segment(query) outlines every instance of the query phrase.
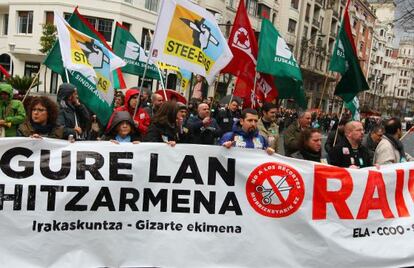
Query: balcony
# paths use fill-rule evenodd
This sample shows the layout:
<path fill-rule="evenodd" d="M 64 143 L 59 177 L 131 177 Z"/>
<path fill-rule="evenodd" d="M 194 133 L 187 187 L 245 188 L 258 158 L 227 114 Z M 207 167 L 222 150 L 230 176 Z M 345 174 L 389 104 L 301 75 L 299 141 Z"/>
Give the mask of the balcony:
<path fill-rule="evenodd" d="M 320 24 L 319 20 L 314 18 L 312 22 L 312 25 L 316 27 L 317 28 L 321 27 L 320 26 Z"/>
<path fill-rule="evenodd" d="M 339 19 L 339 15 L 338 11 L 333 10 L 333 16 L 334 18 Z"/>

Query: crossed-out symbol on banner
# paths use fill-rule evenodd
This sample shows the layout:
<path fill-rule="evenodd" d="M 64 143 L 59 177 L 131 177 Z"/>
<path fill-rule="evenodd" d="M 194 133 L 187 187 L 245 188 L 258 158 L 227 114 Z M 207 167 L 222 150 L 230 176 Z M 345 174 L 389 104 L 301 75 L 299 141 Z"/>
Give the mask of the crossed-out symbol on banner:
<path fill-rule="evenodd" d="M 282 185 L 286 180 L 287 176 L 283 176 L 278 180 L 276 184 L 275 183 L 273 179 L 268 177 L 264 180 L 266 181 L 267 180 L 272 188 L 266 188 L 262 185 L 257 186 L 256 189 L 257 192 L 263 194 L 262 205 L 267 205 L 271 204 L 272 200 L 272 196 L 275 194 L 282 203 L 286 201 L 281 192 L 285 191 L 289 191 L 294 187 L 290 186 L 282 186 Z"/>

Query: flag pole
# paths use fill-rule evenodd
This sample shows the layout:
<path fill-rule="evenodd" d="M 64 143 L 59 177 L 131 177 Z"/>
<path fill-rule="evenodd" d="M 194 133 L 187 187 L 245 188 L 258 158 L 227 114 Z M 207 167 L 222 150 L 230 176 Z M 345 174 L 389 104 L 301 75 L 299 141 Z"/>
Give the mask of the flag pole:
<path fill-rule="evenodd" d="M 168 98 L 165 90 L 165 86 L 163 78 L 160 70 L 158 66 L 158 65 L 156 66 L 159 74 L 161 86 L 162 88 L 165 101 L 168 101 Z"/>
<path fill-rule="evenodd" d="M 255 96 L 256 94 L 256 88 L 257 78 L 257 74 L 258 74 L 256 70 L 255 71 L 254 85 L 252 91 L 252 92 Z M 252 102 L 251 104 L 251 108 L 253 109 L 255 104 Z"/>
<path fill-rule="evenodd" d="M 150 58 L 151 58 L 153 51 L 154 42 L 151 41 L 150 50 L 145 66 L 142 78 L 139 88 L 139 92 L 137 102 L 134 109 L 134 113 L 132 119 L 134 119 L 136 114 L 138 110 L 138 107 L 142 104 L 139 102 L 141 102 L 140 98 L 142 94 L 142 89 L 148 66 Z M 161 6 L 160 4 L 160 8 L 158 11 L 158 15 L 161 9 L 162 10 L 165 1 L 162 1 Z M 158 25 L 160 18 L 160 16 L 158 16 L 156 25 Z"/>
<path fill-rule="evenodd" d="M 23 104 L 25 100 L 29 94 L 31 90 L 31 89 L 36 81 L 38 81 L 39 73 L 40 75 L 41 67 L 44 65 L 42 64 L 39 68 L 39 70 L 32 81 L 24 96 L 22 100 L 22 102 Z"/>
<path fill-rule="evenodd" d="M 323 89 L 321 96 L 321 98 L 318 106 L 318 110 L 321 109 L 323 98 L 326 90 L 328 78 L 329 76 L 329 71 L 325 79 Z"/>
<path fill-rule="evenodd" d="M 333 148 L 336 144 L 338 133 L 339 127 L 339 123 L 341 122 L 345 108 L 345 103 L 343 99 L 341 114 L 340 113 L 340 117 L 338 123 L 337 129 L 336 129 L 334 141 L 333 146 Z"/>

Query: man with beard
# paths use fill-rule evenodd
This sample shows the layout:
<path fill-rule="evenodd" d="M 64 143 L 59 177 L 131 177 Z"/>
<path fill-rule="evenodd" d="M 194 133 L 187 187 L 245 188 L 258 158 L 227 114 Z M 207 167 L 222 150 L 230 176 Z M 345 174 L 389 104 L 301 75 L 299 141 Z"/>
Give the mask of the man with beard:
<path fill-rule="evenodd" d="M 221 139 L 220 138 L 219 144 L 227 148 L 235 147 L 257 149 L 261 149 L 266 151 L 270 155 L 275 152 L 268 144 L 266 140 L 263 136 L 259 134 L 257 127 L 258 121 L 258 114 L 256 110 L 247 108 L 242 111 L 240 121 L 236 123 L 233 127 L 232 131 L 225 133 Z"/>
<path fill-rule="evenodd" d="M 292 123 L 284 132 L 283 134 L 284 138 L 284 144 L 285 156 L 286 156 L 290 157 L 293 153 L 299 150 L 299 139 L 302 130 L 310 127 L 311 121 L 311 114 L 309 111 L 305 111 L 299 113 L 297 121 Z"/>
<path fill-rule="evenodd" d="M 404 147 L 400 139 L 402 136 L 402 126 L 401 121 L 397 118 L 391 118 L 386 122 L 384 127 L 385 131 L 382 139 L 376 148 L 374 156 L 374 163 L 380 165 L 396 163 L 400 163 L 410 161 L 414 161 L 414 158 L 408 154 L 404 152 Z"/>
<path fill-rule="evenodd" d="M 277 109 L 276 105 L 272 103 L 264 103 L 262 107 L 262 117 L 259 119 L 257 127 L 258 125 L 259 134 L 265 137 L 268 143 L 269 147 L 273 148 L 277 153 L 278 151 L 279 131 L 279 127 L 276 123 L 276 119 Z"/>
<path fill-rule="evenodd" d="M 345 139 L 337 144 L 329 153 L 329 159 L 328 157 L 329 164 L 341 167 L 360 168 L 372 166 L 372 162 L 370 159 L 368 149 L 361 144 L 364 136 L 364 129 L 361 122 L 357 121 L 349 121 L 345 126 Z"/>

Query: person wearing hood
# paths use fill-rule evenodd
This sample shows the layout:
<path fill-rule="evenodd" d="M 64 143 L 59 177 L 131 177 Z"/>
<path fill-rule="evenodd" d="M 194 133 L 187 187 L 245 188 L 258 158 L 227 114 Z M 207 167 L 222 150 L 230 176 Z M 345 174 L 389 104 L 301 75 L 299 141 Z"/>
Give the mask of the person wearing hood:
<path fill-rule="evenodd" d="M 381 140 L 376 148 L 374 155 L 374 164 L 380 165 L 396 163 L 401 163 L 409 161 L 414 161 L 414 159 L 412 156 L 405 152 L 403 144 L 400 140 L 402 136 L 402 125 L 400 119 L 396 118 L 392 118 L 385 122 L 384 126 L 385 132 Z"/>
<path fill-rule="evenodd" d="M 77 140 L 86 140 L 88 136 L 88 131 L 90 127 L 90 116 L 89 112 L 85 106 L 81 103 L 80 103 L 76 87 L 73 85 L 68 83 L 64 83 L 59 86 L 57 97 L 57 101 L 60 109 L 58 115 L 57 120 L 57 124 L 64 127 L 63 135 L 63 139 L 67 139 L 71 134 Z"/>
<path fill-rule="evenodd" d="M 273 148 L 269 147 L 266 138 L 259 134 L 257 127 L 258 121 L 259 120 L 257 111 L 253 109 L 247 108 L 242 111 L 241 116 L 239 121 L 234 124 L 231 132 L 228 132 L 223 135 L 219 142 L 219 144 L 227 148 L 235 147 L 257 149 L 265 150 L 270 156 L 275 152 Z"/>
<path fill-rule="evenodd" d="M 17 133 L 17 128 L 20 124 L 24 122 L 26 115 L 26 113 L 22 102 L 18 100 L 13 100 L 13 89 L 11 85 L 6 83 L 0 83 L 0 127 L 1 131 L 0 136 L 5 137 L 15 137 Z"/>
<path fill-rule="evenodd" d="M 139 90 L 132 88 L 133 89 L 128 89 L 125 95 L 125 101 L 123 106 L 116 108 L 110 119 L 108 124 L 107 129 L 111 128 L 113 118 L 116 112 L 123 111 L 128 111 L 135 124 L 135 128 L 140 135 L 144 136 L 147 132 L 151 120 L 150 117 L 143 107 L 139 107 L 134 117 L 135 108 L 137 105 L 139 93 Z"/>
<path fill-rule="evenodd" d="M 110 127 L 102 138 L 102 140 L 108 140 L 112 142 L 117 144 L 127 142 L 131 142 L 135 144 L 139 143 L 139 136 L 135 129 L 135 124 L 130 115 L 127 111 L 119 111 L 114 113 L 111 126 Z"/>

